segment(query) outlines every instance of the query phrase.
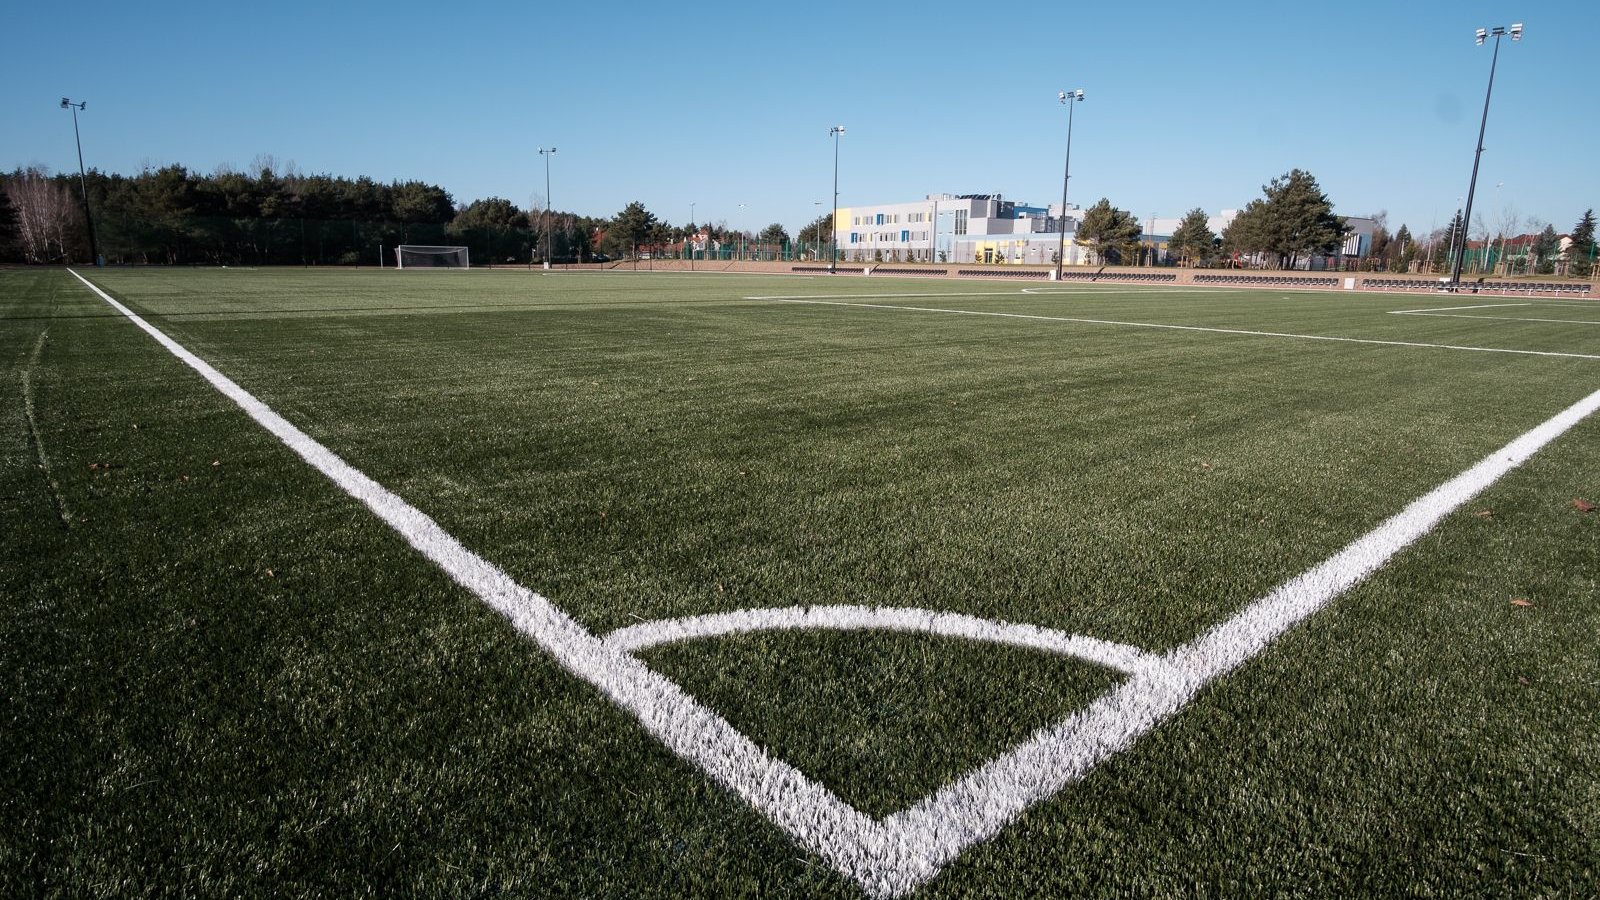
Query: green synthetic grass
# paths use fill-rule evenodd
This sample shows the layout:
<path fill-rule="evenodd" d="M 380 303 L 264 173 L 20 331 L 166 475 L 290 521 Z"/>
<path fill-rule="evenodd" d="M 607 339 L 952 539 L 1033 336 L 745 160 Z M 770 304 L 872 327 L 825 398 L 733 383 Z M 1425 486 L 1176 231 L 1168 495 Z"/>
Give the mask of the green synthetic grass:
<path fill-rule="evenodd" d="M 644 620 L 736 609 L 831 603 L 925 607 L 1058 628 L 1159 651 L 1190 639 L 1600 384 L 1600 361 L 747 300 L 753 296 L 890 295 L 841 301 L 1569 353 L 1600 354 L 1596 306 L 1540 305 L 1542 322 L 1391 316 L 1389 310 L 1507 300 L 1249 291 L 1177 292 L 1077 286 L 1025 295 L 1013 284 L 866 278 L 151 270 L 95 272 L 96 283 L 597 634 Z M 0 894 L 69 896 L 189 895 L 854 896 L 855 889 L 555 665 L 128 322 L 62 272 L 0 272 L 0 356 L 6 364 L 0 677 L 5 683 L 5 771 L 0 783 Z M 1590 895 L 1600 886 L 1599 516 L 1571 504 L 1600 498 L 1593 462 L 1600 424 L 1589 420 L 1119 757 L 956 861 L 917 896 Z M 788 633 L 687 643 L 641 653 L 755 738 L 874 815 L 893 811 L 1081 704 L 1115 678 L 1081 662 L 924 637 Z"/>

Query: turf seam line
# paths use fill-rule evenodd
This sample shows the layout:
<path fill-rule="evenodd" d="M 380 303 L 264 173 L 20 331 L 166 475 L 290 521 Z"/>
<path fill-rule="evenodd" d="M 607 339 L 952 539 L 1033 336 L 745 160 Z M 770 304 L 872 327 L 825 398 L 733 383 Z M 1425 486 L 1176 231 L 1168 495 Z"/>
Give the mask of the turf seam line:
<path fill-rule="evenodd" d="M 1464 346 L 1416 342 L 1274 332 L 1201 326 L 1031 314 L 847 302 L 809 298 L 783 297 L 760 297 L 755 299 L 787 303 L 973 316 L 1183 331 L 1400 347 L 1596 360 L 1600 360 L 1600 355 L 1564 352 Z"/>
<path fill-rule="evenodd" d="M 49 330 L 47 326 L 40 334 L 31 352 L 19 373 L 25 418 L 40 470 L 45 480 L 54 510 L 62 526 L 70 528 L 72 516 L 63 491 L 55 475 L 45 448 L 42 433 L 37 423 L 31 374 L 41 358 Z"/>
<path fill-rule="evenodd" d="M 877 820 L 863 814 L 789 764 L 773 758 L 731 724 L 628 653 L 593 635 L 555 606 L 461 544 L 434 521 L 338 457 L 209 365 L 71 269 L 71 274 L 213 385 L 287 446 L 373 512 L 449 576 L 507 618 L 562 665 L 635 716 L 649 733 L 769 817 L 773 822 L 875 896 L 893 897 L 912 892 L 971 845 L 992 837 L 1024 811 L 1063 789 L 1182 709 L 1210 681 L 1237 668 L 1291 628 L 1361 582 L 1447 516 L 1600 407 L 1598 389 L 1412 503 L 1317 566 L 1287 582 L 1198 638 L 1159 657 L 1166 665 L 1144 668 L 1073 716 L 1041 729 L 1014 749 L 968 773 L 904 811 Z"/>

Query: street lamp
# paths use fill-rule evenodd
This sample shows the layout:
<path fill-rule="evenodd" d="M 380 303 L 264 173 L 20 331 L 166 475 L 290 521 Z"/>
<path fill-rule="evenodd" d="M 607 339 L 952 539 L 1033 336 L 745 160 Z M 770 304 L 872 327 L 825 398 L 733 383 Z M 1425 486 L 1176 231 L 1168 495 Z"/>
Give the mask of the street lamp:
<path fill-rule="evenodd" d="M 829 134 L 834 138 L 835 146 L 833 200 L 833 209 L 832 218 L 829 223 L 830 249 L 829 270 L 830 274 L 836 274 L 836 260 L 838 253 L 836 227 L 838 216 L 838 179 L 839 137 L 845 133 L 845 126 L 839 125 L 830 127 Z"/>
<path fill-rule="evenodd" d="M 739 244 L 738 255 L 742 260 L 745 250 L 745 230 L 742 223 L 745 214 L 741 213 L 739 214 L 741 221 L 739 228 Z M 737 206 L 739 210 L 743 210 L 747 208 L 747 204 L 740 202 Z"/>
<path fill-rule="evenodd" d="M 550 199 L 550 157 L 557 153 L 557 147 L 547 148 L 539 148 L 538 152 L 544 158 L 546 176 L 545 215 L 545 260 L 547 269 L 551 261 L 551 217 L 552 209 Z"/>
<path fill-rule="evenodd" d="M 1478 174 L 1489 107 L 1501 38 L 1509 33 L 1514 41 L 1520 41 L 1523 33 L 1523 23 L 1515 23 L 1508 29 L 1504 26 L 1495 26 L 1490 29 L 1478 28 L 1475 33 L 1476 44 L 1481 47 L 1489 36 L 1496 38 L 1491 64 L 1491 68 L 1482 116 L 1463 222 L 1463 231 L 1470 228 L 1472 209 L 1476 180 Z M 1467 241 L 1463 238 L 1461 251 L 1454 261 L 1450 290 L 1459 291 L 1461 273 Z"/>
<path fill-rule="evenodd" d="M 1500 206 L 1502 217 L 1499 228 L 1500 234 L 1499 248 L 1491 257 L 1493 265 L 1491 273 L 1500 268 L 1505 246 L 1505 228 L 1508 223 L 1505 217 L 1505 208 Z M 1498 182 L 1495 186 L 1495 196 L 1496 206 L 1500 205 L 1500 191 L 1505 182 Z M 1509 275 L 1509 268 L 1505 274 Z"/>
<path fill-rule="evenodd" d="M 60 108 L 72 110 L 76 146 L 80 165 L 80 186 L 92 261 L 95 266 L 100 265 L 100 261 L 87 191 L 86 176 L 77 117 L 78 112 L 86 109 L 86 101 L 74 102 L 64 96 L 60 101 Z"/>
<path fill-rule="evenodd" d="M 822 242 L 820 226 L 822 217 L 819 210 L 816 216 L 812 221 L 817 227 L 814 232 L 815 241 L 816 245 L 815 249 L 816 253 L 815 260 L 820 261 L 822 249 Z M 814 208 L 823 206 L 823 201 L 813 201 Z"/>
<path fill-rule="evenodd" d="M 1069 108 L 1069 125 L 1067 137 L 1064 171 L 1061 216 L 1059 224 L 1060 233 L 1055 278 L 1058 283 L 1062 280 L 1065 255 L 1067 208 L 1068 187 L 1070 180 L 1070 154 L 1074 103 L 1083 101 L 1085 95 L 1083 89 L 1076 89 L 1058 93 L 1058 101 Z"/>

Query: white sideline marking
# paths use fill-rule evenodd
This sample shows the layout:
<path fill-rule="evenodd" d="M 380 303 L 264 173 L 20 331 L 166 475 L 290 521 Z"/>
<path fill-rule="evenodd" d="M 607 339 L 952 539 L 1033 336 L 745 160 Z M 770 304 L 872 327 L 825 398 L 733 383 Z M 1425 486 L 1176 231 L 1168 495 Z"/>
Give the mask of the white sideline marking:
<path fill-rule="evenodd" d="M 519 585 L 497 567 L 468 550 L 430 518 L 339 458 L 243 389 L 76 273 L 68 271 L 242 408 L 252 418 L 377 515 L 454 580 L 501 613 L 566 668 L 637 717 L 648 732 L 764 813 L 793 837 L 877 897 L 895 897 L 916 889 L 966 848 L 992 836 L 1023 811 L 1062 789 L 1181 709 L 1207 682 L 1236 668 L 1290 628 L 1354 586 L 1460 506 L 1600 407 L 1600 391 L 1594 392 L 1413 503 L 1318 566 L 1289 581 L 1197 639 L 1161 655 L 1166 666 L 1142 670 L 1080 712 L 1039 731 L 1015 749 L 965 775 L 906 810 L 878 821 L 861 813 L 787 763 L 773 759 L 721 717 L 627 653 L 594 636 L 543 597 Z"/>
<path fill-rule="evenodd" d="M 1458 313 L 1442 313 L 1411 311 L 1402 311 L 1391 314 L 1401 314 L 1420 317 L 1444 317 L 1485 320 L 1570 324 L 1586 324 L 1593 325 L 1600 324 L 1600 321 L 1507 316 L 1477 315 Z"/>
<path fill-rule="evenodd" d="M 759 299 L 790 303 L 961 315 L 1086 324 L 1281 338 L 1429 349 L 1584 359 L 1600 359 L 1600 355 L 1563 352 L 1480 347 L 1414 342 L 1275 332 L 1200 326 L 998 312 L 851 302 L 787 297 L 767 297 Z"/>
<path fill-rule="evenodd" d="M 1031 625 L 987 620 L 963 614 L 912 608 L 877 608 L 857 606 L 813 606 L 743 610 L 644 623 L 615 630 L 605 637 L 606 644 L 631 653 L 665 643 L 751 632 L 799 629 L 832 630 L 882 630 L 939 635 L 1022 647 L 1075 657 L 1131 675 L 1145 673 L 1165 665 L 1159 658 L 1130 646 Z"/>
<path fill-rule="evenodd" d="M 1436 307 L 1401 310 L 1392 310 L 1390 314 L 1407 314 L 1463 310 L 1531 306 L 1531 303 L 1524 302 L 1522 303 L 1488 304 L 1450 307 Z"/>

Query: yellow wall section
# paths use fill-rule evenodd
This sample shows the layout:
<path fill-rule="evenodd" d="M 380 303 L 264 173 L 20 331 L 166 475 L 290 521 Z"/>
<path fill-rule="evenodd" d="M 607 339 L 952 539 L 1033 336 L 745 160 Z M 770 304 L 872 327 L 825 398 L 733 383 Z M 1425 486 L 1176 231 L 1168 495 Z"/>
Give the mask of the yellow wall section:
<path fill-rule="evenodd" d="M 834 234 L 846 235 L 852 226 L 849 224 L 852 216 L 851 209 L 847 208 L 840 208 L 837 212 L 834 221 Z"/>

